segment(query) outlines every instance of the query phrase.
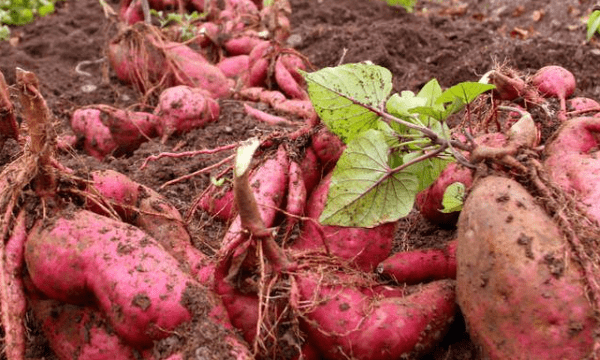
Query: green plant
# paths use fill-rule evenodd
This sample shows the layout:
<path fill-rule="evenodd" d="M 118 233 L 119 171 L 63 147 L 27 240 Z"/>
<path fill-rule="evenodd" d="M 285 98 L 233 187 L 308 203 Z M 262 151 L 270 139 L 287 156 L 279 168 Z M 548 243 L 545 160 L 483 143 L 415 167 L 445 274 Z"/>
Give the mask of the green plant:
<path fill-rule="evenodd" d="M 416 4 L 417 0 L 385 0 L 388 5 L 395 6 L 400 6 L 404 8 L 408 12 L 413 12 Z"/>
<path fill-rule="evenodd" d="M 198 35 L 198 31 L 197 27 L 192 23 L 195 21 L 204 18 L 207 14 L 201 14 L 196 11 L 189 13 L 183 13 L 183 14 L 172 12 L 165 13 L 162 11 L 158 11 L 154 9 L 150 9 L 151 15 L 156 16 L 159 22 L 161 27 L 165 27 L 169 25 L 176 24 L 179 26 L 180 36 L 182 41 L 186 41 L 191 39 Z"/>
<path fill-rule="evenodd" d="M 53 13 L 55 9 L 54 5 L 57 0 L 0 0 L 0 25 L 0 40 L 5 40 L 9 38 L 10 34 L 10 28 L 6 25 L 24 25 L 33 21 L 36 16 L 44 16 L 48 14 Z"/>
<path fill-rule="evenodd" d="M 372 64 L 360 63 L 322 69 L 312 73 L 303 73 L 307 82 L 309 95 L 315 109 L 326 126 L 343 140 L 347 146 L 333 171 L 327 204 L 319 220 L 322 224 L 363 227 L 371 227 L 403 218 L 412 210 L 416 194 L 429 186 L 449 162 L 463 159 L 456 149 L 467 150 L 465 144 L 450 138 L 450 131 L 444 120 L 464 108 L 469 117 L 469 104 L 481 94 L 494 88 L 494 85 L 472 82 L 463 82 L 443 91 L 436 79 L 429 81 L 417 94 L 407 91 L 392 95 L 392 76 L 389 70 Z"/>
<path fill-rule="evenodd" d="M 600 9 L 594 9 L 590 15 L 587 21 L 587 32 L 586 41 L 590 41 L 593 36 L 597 33 L 600 26 Z"/>

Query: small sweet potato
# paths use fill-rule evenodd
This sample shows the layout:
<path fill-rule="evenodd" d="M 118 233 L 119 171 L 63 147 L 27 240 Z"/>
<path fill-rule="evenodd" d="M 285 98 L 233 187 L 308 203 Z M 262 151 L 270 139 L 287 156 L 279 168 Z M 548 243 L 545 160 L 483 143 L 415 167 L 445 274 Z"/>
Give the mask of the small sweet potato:
<path fill-rule="evenodd" d="M 377 272 L 382 275 L 389 277 L 400 283 L 413 284 L 434 280 L 447 279 L 455 279 L 456 275 L 456 251 L 457 241 L 453 240 L 446 243 L 442 248 L 420 249 L 396 253 L 381 262 L 377 267 Z"/>
<path fill-rule="evenodd" d="M 472 170 L 454 162 L 447 165 L 445 169 L 440 174 L 433 184 L 424 190 L 418 193 L 415 202 L 417 208 L 422 216 L 429 221 L 435 224 L 448 227 L 456 224 L 460 212 L 454 212 L 446 213 L 440 212 L 443 208 L 442 202 L 445 191 L 452 184 L 458 182 L 464 184 L 467 189 L 472 185 Z"/>
<path fill-rule="evenodd" d="M 279 56 L 275 62 L 275 80 L 280 89 L 285 93 L 292 99 L 308 100 L 308 94 L 304 88 L 297 81 L 292 75 L 288 69 L 285 65 L 283 61 L 283 56 Z"/>
<path fill-rule="evenodd" d="M 515 181 L 507 178 L 491 176 L 476 181 L 465 203 L 458 222 L 457 247 L 457 299 L 474 342 L 482 347 L 485 358 L 493 359 L 585 359 L 593 350 L 598 322 L 588 298 L 580 265 L 574 261 L 570 261 L 564 237 L 558 227 L 522 186 Z"/>
<path fill-rule="evenodd" d="M 324 168 L 325 173 L 330 171 L 336 164 L 339 158 L 345 149 L 345 145 L 339 137 L 331 132 L 326 127 L 322 127 L 318 131 L 314 133 L 311 139 L 311 146 Z"/>
<path fill-rule="evenodd" d="M 164 140 L 172 134 L 186 132 L 192 129 L 202 127 L 209 123 L 217 120 L 220 113 L 220 107 L 217 101 L 213 99 L 208 92 L 200 88 L 183 85 L 167 88 L 160 94 L 157 105 L 154 111 L 155 116 L 159 118 L 157 122 L 156 127 L 158 134 Z"/>
<path fill-rule="evenodd" d="M 89 154 L 99 159 L 103 159 L 107 155 L 112 154 L 116 156 L 130 154 L 150 138 L 156 136 L 156 124 L 158 120 L 152 113 L 128 111 L 101 104 L 75 110 L 71 118 L 71 127 L 79 141 L 83 142 L 84 150 Z"/>

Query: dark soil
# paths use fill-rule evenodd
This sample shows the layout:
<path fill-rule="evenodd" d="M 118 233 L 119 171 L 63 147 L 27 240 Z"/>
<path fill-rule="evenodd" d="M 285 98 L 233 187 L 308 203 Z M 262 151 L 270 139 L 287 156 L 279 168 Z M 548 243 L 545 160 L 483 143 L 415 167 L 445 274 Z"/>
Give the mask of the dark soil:
<path fill-rule="evenodd" d="M 597 42 L 585 43 L 585 19 L 594 1 L 587 0 L 429 1 L 419 0 L 417 10 L 410 14 L 375 0 L 355 1 L 291 0 L 292 8 L 291 22 L 294 46 L 318 68 L 368 60 L 393 71 L 395 91 L 409 90 L 416 91 L 432 78 L 436 78 L 444 88 L 463 81 L 476 81 L 485 73 L 499 64 L 505 64 L 526 73 L 532 73 L 544 65 L 560 64 L 572 72 L 578 81 L 576 95 L 600 100 L 600 73 L 597 66 L 600 53 Z M 107 42 L 115 33 L 115 26 L 107 21 L 97 0 L 69 0 L 57 3 L 57 12 L 29 25 L 12 29 L 13 40 L 0 44 L 0 68 L 10 85 L 15 84 L 15 68 L 19 67 L 33 72 L 39 77 L 41 89 L 56 120 L 57 133 L 67 133 L 70 114 L 76 109 L 85 105 L 102 103 L 122 108 L 134 106 L 138 99 L 135 91 L 119 82 L 105 63 L 95 61 L 103 58 Z M 100 168 L 111 168 L 125 173 L 135 180 L 159 191 L 186 215 L 194 200 L 209 184 L 208 175 L 196 176 L 166 187 L 160 187 L 166 182 L 188 174 L 214 163 L 214 158 L 203 156 L 175 159 L 167 158 L 152 162 L 142 170 L 140 166 L 148 156 L 167 151 L 182 151 L 216 147 L 274 130 L 246 116 L 240 101 L 228 100 L 221 102 L 221 114 L 218 121 L 205 127 L 170 139 L 163 145 L 157 140 L 146 143 L 131 156 L 98 161 L 80 151 L 60 156 L 64 164 L 83 172 Z M 453 229 L 436 228 L 414 213 L 400 222 L 395 251 L 437 245 L 453 237 Z M 426 359 L 479 359 L 477 352 L 459 317 L 445 340 Z M 213 254 L 226 226 L 199 211 L 192 216 L 189 227 L 196 244 L 209 255 Z M 28 325 L 31 329 L 27 356 L 32 359 L 53 359 L 52 354 L 33 320 Z M 18 153 L 17 143 L 7 142 L 0 160 L 5 163 Z M 76 71 L 77 66 L 90 75 Z"/>

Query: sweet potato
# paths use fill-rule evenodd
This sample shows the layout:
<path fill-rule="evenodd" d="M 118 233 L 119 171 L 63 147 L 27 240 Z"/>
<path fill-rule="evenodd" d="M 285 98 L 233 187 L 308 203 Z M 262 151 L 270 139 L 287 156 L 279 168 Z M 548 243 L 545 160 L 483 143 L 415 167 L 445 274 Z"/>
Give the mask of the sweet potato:
<path fill-rule="evenodd" d="M 440 174 L 433 184 L 426 189 L 418 193 L 415 202 L 415 204 L 421 215 L 430 222 L 443 226 L 454 226 L 458 218 L 459 212 L 454 212 L 446 213 L 440 212 L 443 208 L 442 202 L 445 191 L 452 184 L 458 182 L 464 184 L 467 189 L 472 185 L 473 176 L 472 175 L 472 170 L 456 163 L 449 163 L 446 167 Z"/>
<path fill-rule="evenodd" d="M 559 120 L 564 121 L 566 120 L 565 111 L 566 113 L 566 99 L 574 93 L 576 86 L 576 80 L 573 74 L 569 71 L 561 66 L 552 65 L 550 66 L 546 66 L 538 70 L 531 78 L 531 82 L 543 96 L 558 98 L 560 102 L 560 110 L 558 116 Z"/>
<path fill-rule="evenodd" d="M 102 160 L 108 154 L 110 154 L 118 148 L 118 145 L 113 138 L 109 128 L 101 122 L 101 112 L 96 109 L 78 109 L 73 113 L 71 121 L 71 127 L 78 138 L 82 139 L 84 149 L 88 154 Z"/>
<path fill-rule="evenodd" d="M 507 178 L 489 176 L 476 182 L 465 203 L 458 222 L 457 247 L 457 299 L 474 342 L 482 347 L 485 357 L 491 359 L 583 359 L 592 353 L 598 323 L 587 295 L 580 265 L 568 259 L 564 237 L 558 227 L 521 185 Z"/>
<path fill-rule="evenodd" d="M 103 159 L 107 155 L 112 154 L 116 156 L 130 154 L 150 138 L 156 136 L 156 126 L 158 119 L 152 114 L 148 113 L 122 110 L 106 105 L 98 104 L 75 110 L 71 118 L 71 128 L 83 145 L 85 152 L 99 159 Z"/>
<path fill-rule="evenodd" d="M 122 220 L 141 229 L 156 240 L 189 271 L 195 275 L 207 265 L 208 261 L 205 255 L 193 246 L 184 221 L 180 213 L 167 199 L 150 188 L 133 181 L 125 175 L 112 170 L 93 171 L 91 175 L 93 182 L 87 191 L 91 193 L 98 193 L 106 203 L 104 208 L 111 206 L 121 216 Z M 90 202 L 87 205 L 89 209 L 103 215 L 107 215 L 96 203 Z"/>
<path fill-rule="evenodd" d="M 301 233 L 291 247 L 296 250 L 318 250 L 346 260 L 353 266 L 359 269 L 370 272 L 382 261 L 389 256 L 392 246 L 393 239 L 397 223 L 387 223 L 371 228 L 360 228 L 323 225 L 317 221 L 325 206 L 331 178 L 330 172 L 312 192 L 307 202 L 305 212 L 309 220 L 303 221 Z"/>
<path fill-rule="evenodd" d="M 227 78 L 219 68 L 211 64 L 199 53 L 185 45 L 178 43 L 167 42 L 162 47 L 166 54 L 167 58 L 171 60 L 172 64 L 171 66 L 175 79 L 174 85 L 186 85 L 203 89 L 209 93 L 214 99 L 228 97 L 233 87 L 233 80 Z"/>
<path fill-rule="evenodd" d="M 24 266 L 23 254 L 24 244 L 27 237 L 26 218 L 26 214 L 23 210 L 17 217 L 12 232 L 6 244 L 0 244 L 0 270 L 2 273 L 0 275 L 0 313 L 4 336 L 4 353 L 8 359 L 22 359 L 25 355 L 25 345 L 26 341 L 25 326 L 23 322 L 27 307 L 24 291 L 24 287 L 21 274 Z"/>
<path fill-rule="evenodd" d="M 422 249 L 395 253 L 380 263 L 377 267 L 377 272 L 382 275 L 389 277 L 400 283 L 413 284 L 434 280 L 447 279 L 455 279 L 456 275 L 456 250 L 457 240 L 448 241 L 442 248 Z"/>
<path fill-rule="evenodd" d="M 255 45 L 249 55 L 248 66 L 248 75 L 244 83 L 246 87 L 253 87 L 264 86 L 268 74 L 269 60 L 269 54 L 275 51 L 274 46 L 270 41 L 263 40 L 263 41 Z"/>
<path fill-rule="evenodd" d="M 255 119 L 266 124 L 274 126 L 284 126 L 288 127 L 290 126 L 294 126 L 293 122 L 283 117 L 275 115 L 270 114 L 258 109 L 254 108 L 248 104 L 244 104 L 244 109 L 247 114 L 251 116 Z"/>
<path fill-rule="evenodd" d="M 355 278 L 350 278 L 333 273 L 323 274 L 308 271 L 296 276 L 296 283 L 292 290 L 298 294 L 291 303 L 302 316 L 301 327 L 307 334 L 308 341 L 327 359 L 386 359 L 415 358 L 429 351 L 445 334 L 456 312 L 454 285 L 452 280 L 442 280 L 420 286 L 416 292 L 403 297 L 386 297 L 365 295 L 357 284 L 363 282 Z M 306 305 L 300 306 L 301 301 Z"/>
<path fill-rule="evenodd" d="M 237 55 L 235 56 L 227 57 L 223 59 L 216 65 L 223 73 L 226 77 L 231 78 L 237 78 L 241 76 L 248 70 L 249 55 Z"/>
<path fill-rule="evenodd" d="M 218 186 L 210 184 L 206 191 L 201 196 L 198 203 L 200 207 L 210 215 L 215 217 L 223 221 L 232 221 L 236 213 L 234 203 L 234 197 L 232 188 L 226 185 Z"/>
<path fill-rule="evenodd" d="M 339 137 L 331 132 L 326 127 L 322 127 L 318 131 L 314 133 L 311 139 L 311 146 L 324 168 L 324 172 L 328 172 L 334 167 L 345 148 L 345 145 Z"/>
<path fill-rule="evenodd" d="M 99 310 L 92 306 L 80 306 L 67 304 L 54 300 L 35 299 L 30 300 L 35 317 L 39 322 L 53 352 L 61 360 L 125 360 L 140 358 L 149 360 L 154 358 L 150 351 L 144 351 L 144 357 L 140 352 L 124 342 L 115 332 Z"/>
<path fill-rule="evenodd" d="M 227 52 L 230 56 L 243 55 L 249 55 L 256 46 L 264 41 L 257 36 L 242 36 L 240 37 L 234 37 L 226 41 L 223 46 Z"/>
<path fill-rule="evenodd" d="M 286 228 L 285 235 L 286 239 L 298 221 L 300 217 L 304 215 L 304 211 L 307 199 L 307 190 L 304 181 L 304 177 L 300 166 L 296 161 L 291 161 L 289 169 L 289 181 L 287 189 L 286 209 Z"/>
<path fill-rule="evenodd" d="M 182 304 L 182 298 L 191 277 L 179 269 L 179 263 L 150 237 L 136 227 L 84 210 L 64 212 L 51 219 L 37 222 L 29 232 L 25 252 L 25 258 L 32 281 L 38 289 L 51 298 L 73 304 L 84 304 L 93 299 L 107 317 L 115 331 L 127 342 L 138 347 L 148 347 L 154 341 L 168 336 L 175 327 L 191 319 L 191 314 Z"/>
<path fill-rule="evenodd" d="M 112 38 L 108 48 L 107 57 L 118 78 L 123 82 L 132 84 L 144 93 L 149 90 L 161 90 L 178 85 L 184 85 L 201 88 L 210 93 L 212 98 L 221 98 L 229 96 L 234 81 L 229 79 L 215 66 L 209 63 L 202 55 L 184 44 L 168 41 L 154 29 L 142 23 L 137 23 Z"/>
<path fill-rule="evenodd" d="M 584 112 L 588 111 L 595 112 L 595 113 L 600 112 L 600 104 L 596 101 L 592 99 L 584 97 L 575 97 L 567 100 L 567 110 L 570 111 Z"/>
<path fill-rule="evenodd" d="M 303 178 L 303 182 L 305 186 L 307 193 L 307 197 L 311 193 L 314 188 L 320 181 L 322 176 L 321 171 L 322 171 L 320 163 L 315 152 L 310 146 L 305 149 L 305 153 L 300 163 L 300 167 L 302 171 Z"/>
<path fill-rule="evenodd" d="M 280 89 L 285 93 L 292 99 L 308 100 L 308 94 L 305 89 L 301 86 L 293 76 L 285 65 L 283 61 L 283 56 L 279 56 L 275 62 L 275 80 Z"/>
<path fill-rule="evenodd" d="M 597 202 L 600 197 L 600 186 L 597 180 L 600 174 L 600 162 L 597 158 L 600 141 L 600 118 L 594 117 L 582 117 L 572 119 L 563 125 L 545 147 L 546 158 L 544 164 L 554 182 L 568 192 L 575 192 L 576 196 L 587 212 L 588 216 L 595 220 L 600 222 L 600 207 Z"/>
<path fill-rule="evenodd" d="M 164 140 L 169 136 L 175 133 L 187 132 L 192 129 L 202 127 L 209 123 L 217 120 L 220 112 L 220 107 L 217 101 L 213 99 L 208 92 L 200 88 L 181 85 L 169 88 L 165 90 L 160 94 L 157 105 L 154 111 L 155 116 L 159 118 L 156 128 L 159 136 Z"/>

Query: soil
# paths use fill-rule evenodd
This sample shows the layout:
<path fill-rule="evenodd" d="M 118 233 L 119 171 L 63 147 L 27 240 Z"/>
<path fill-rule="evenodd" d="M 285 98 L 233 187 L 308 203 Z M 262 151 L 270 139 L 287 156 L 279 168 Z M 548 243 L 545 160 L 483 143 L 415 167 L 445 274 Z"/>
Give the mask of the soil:
<path fill-rule="evenodd" d="M 533 73 L 542 66 L 556 64 L 572 71 L 578 81 L 576 95 L 600 100 L 600 74 L 597 70 L 600 49 L 596 41 L 585 43 L 586 17 L 594 3 L 590 0 L 493 0 L 433 1 L 419 0 L 414 14 L 376 0 L 356 1 L 291 0 L 292 45 L 309 59 L 317 69 L 338 64 L 367 61 L 386 67 L 394 74 L 394 91 L 417 91 L 432 78 L 437 78 L 443 88 L 464 81 L 476 81 L 486 72 L 500 64 L 505 64 L 526 73 Z M 25 26 L 12 28 L 12 41 L 0 43 L 0 68 L 10 86 L 15 83 L 15 67 L 33 71 L 40 79 L 41 90 L 55 119 L 58 134 L 67 133 L 70 115 L 75 109 L 92 104 L 108 104 L 119 108 L 134 107 L 139 98 L 135 91 L 118 81 L 112 70 L 102 61 L 108 40 L 115 34 L 115 26 L 106 19 L 97 0 L 66 0 L 58 3 L 56 12 Z M 203 128 L 170 138 L 164 144 L 156 140 L 145 143 L 131 156 L 98 160 L 78 150 L 60 155 L 60 161 L 81 172 L 110 167 L 160 192 L 186 215 L 192 207 L 193 201 L 209 184 L 208 174 L 195 176 L 164 187 L 166 182 L 194 172 L 215 162 L 215 157 L 201 156 L 175 159 L 165 158 L 151 162 L 142 170 L 140 166 L 148 156 L 164 152 L 212 148 L 273 131 L 272 127 L 260 124 L 245 114 L 240 100 L 223 100 L 219 120 Z M 452 238 L 454 230 L 434 227 L 414 212 L 400 222 L 395 251 L 438 245 Z M 425 358 L 454 360 L 479 359 L 478 351 L 471 341 L 459 315 L 445 340 Z M 190 217 L 189 227 L 197 246 L 209 255 L 213 254 L 227 225 L 196 210 Z M 28 323 L 30 330 L 27 356 L 31 359 L 54 359 L 35 321 L 30 319 Z M 9 141 L 4 147 L 0 159 L 4 164 L 19 153 L 18 144 Z"/>

